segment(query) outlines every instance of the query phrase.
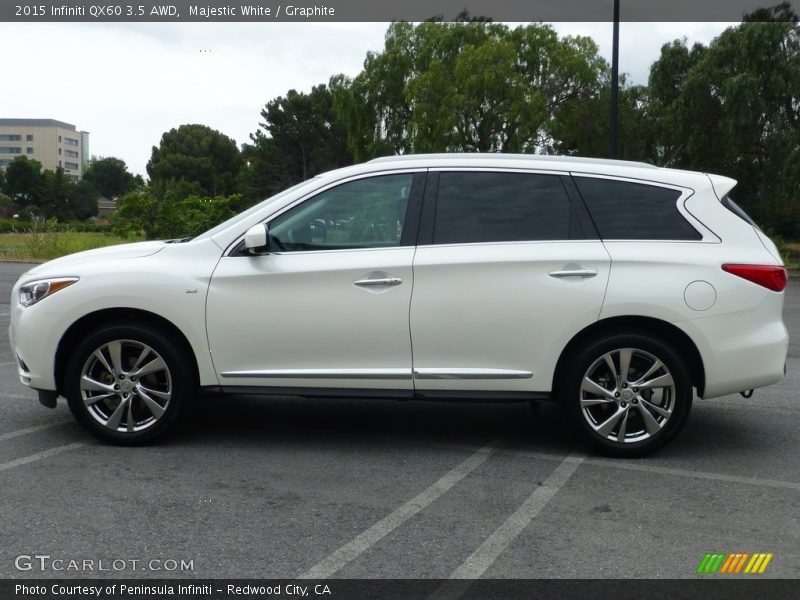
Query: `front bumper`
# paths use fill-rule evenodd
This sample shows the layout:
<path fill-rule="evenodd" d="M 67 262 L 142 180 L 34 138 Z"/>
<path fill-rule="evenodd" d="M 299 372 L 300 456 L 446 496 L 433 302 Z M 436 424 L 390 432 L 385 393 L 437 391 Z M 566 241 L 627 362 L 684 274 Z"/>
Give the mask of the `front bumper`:
<path fill-rule="evenodd" d="M 55 370 L 55 358 L 59 342 L 69 326 L 77 317 L 73 315 L 53 314 L 45 312 L 37 305 L 25 308 L 18 304 L 16 298 L 12 298 L 9 340 L 17 361 L 18 375 L 21 383 L 34 389 L 56 391 Z"/>

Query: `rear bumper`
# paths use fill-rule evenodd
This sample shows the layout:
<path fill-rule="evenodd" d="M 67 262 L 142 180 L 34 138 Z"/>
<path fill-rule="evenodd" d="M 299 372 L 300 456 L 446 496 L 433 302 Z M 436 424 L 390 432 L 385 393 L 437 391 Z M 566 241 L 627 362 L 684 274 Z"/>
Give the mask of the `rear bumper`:
<path fill-rule="evenodd" d="M 761 304 L 753 309 L 674 323 L 678 327 L 688 334 L 697 346 L 702 358 L 705 372 L 705 386 L 702 397 L 711 398 L 766 386 L 781 381 L 784 376 L 788 346 L 788 332 L 781 318 L 783 294 L 770 293 Z"/>

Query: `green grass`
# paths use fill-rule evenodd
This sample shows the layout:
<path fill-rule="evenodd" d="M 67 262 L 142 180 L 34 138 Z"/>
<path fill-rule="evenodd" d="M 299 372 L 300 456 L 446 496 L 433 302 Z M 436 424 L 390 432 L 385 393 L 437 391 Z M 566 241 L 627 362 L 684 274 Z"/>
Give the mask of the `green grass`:
<path fill-rule="evenodd" d="M 16 233 L 0 234 L 0 260 L 43 261 L 82 251 L 112 245 L 137 241 L 142 238 L 125 238 L 104 233 L 82 232 L 40 232 L 36 233 Z"/>

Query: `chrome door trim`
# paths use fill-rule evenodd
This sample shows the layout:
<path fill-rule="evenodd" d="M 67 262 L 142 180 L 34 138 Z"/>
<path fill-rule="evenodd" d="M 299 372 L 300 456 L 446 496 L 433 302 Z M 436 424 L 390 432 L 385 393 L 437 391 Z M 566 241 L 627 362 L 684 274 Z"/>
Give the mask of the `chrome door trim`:
<path fill-rule="evenodd" d="M 434 379 L 438 380 L 445 379 L 529 379 L 534 375 L 529 371 L 504 369 L 476 368 L 414 368 L 414 379 Z"/>
<path fill-rule="evenodd" d="M 367 368 L 363 369 L 294 369 L 272 370 L 232 371 L 221 372 L 221 378 L 248 378 L 271 379 L 289 378 L 296 379 L 411 379 L 411 370 L 400 368 L 379 369 L 375 368 Z"/>

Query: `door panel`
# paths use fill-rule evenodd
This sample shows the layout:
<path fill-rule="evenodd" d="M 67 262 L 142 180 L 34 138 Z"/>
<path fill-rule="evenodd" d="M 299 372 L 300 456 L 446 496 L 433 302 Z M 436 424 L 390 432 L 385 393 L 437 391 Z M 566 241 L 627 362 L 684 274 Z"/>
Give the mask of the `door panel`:
<path fill-rule="evenodd" d="M 601 241 L 582 241 L 486 244 L 419 247 L 414 262 L 415 284 L 411 312 L 411 327 L 416 389 L 500 390 L 507 391 L 549 391 L 556 362 L 562 349 L 575 333 L 598 319 L 609 274 L 609 257 Z M 594 276 L 553 276 L 549 274 L 573 270 L 596 271 Z"/>
<path fill-rule="evenodd" d="M 412 288 L 412 262 L 425 174 L 395 171 L 338 183 L 292 206 L 269 220 L 269 254 L 254 256 L 239 248 L 222 259 L 212 277 L 207 303 L 207 327 L 212 358 L 222 385 L 291 388 L 334 388 L 405 390 L 412 395 L 411 348 L 408 318 Z"/>
<path fill-rule="evenodd" d="M 578 197 L 570 191 L 569 180 L 554 173 L 496 169 L 437 171 L 430 174 L 420 226 L 421 243 L 414 258 L 414 290 L 411 309 L 414 378 L 416 390 L 550 391 L 554 366 L 563 347 L 574 334 L 598 319 L 609 275 L 610 259 Z"/>
<path fill-rule="evenodd" d="M 249 257 L 233 256 L 223 258 L 213 275 L 207 303 L 208 332 L 212 357 L 222 385 L 239 386 L 328 387 L 411 389 L 411 352 L 408 318 L 412 279 L 411 263 L 414 251 L 412 247 L 289 253 Z M 379 277 L 401 281 L 390 285 L 357 286 L 358 281 Z"/>

